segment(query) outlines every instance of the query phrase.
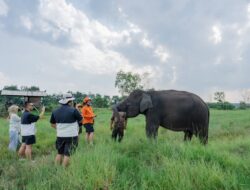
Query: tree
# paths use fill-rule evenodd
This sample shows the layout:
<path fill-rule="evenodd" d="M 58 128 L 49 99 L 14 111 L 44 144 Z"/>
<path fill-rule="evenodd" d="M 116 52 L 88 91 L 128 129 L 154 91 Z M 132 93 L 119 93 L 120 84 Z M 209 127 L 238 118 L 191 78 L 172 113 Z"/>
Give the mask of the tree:
<path fill-rule="evenodd" d="M 143 85 L 142 87 L 141 82 L 142 80 L 140 75 L 136 73 L 129 72 L 119 71 L 116 76 L 115 87 L 117 87 L 122 96 L 124 96 L 128 95 L 133 91 L 137 89 L 143 89 Z"/>
<path fill-rule="evenodd" d="M 225 102 L 225 93 L 223 92 L 215 92 L 214 97 L 214 98 L 217 102 L 221 103 Z"/>
<path fill-rule="evenodd" d="M 118 103 L 120 100 L 119 96 L 112 96 L 111 101 L 112 106 L 113 105 Z"/>
<path fill-rule="evenodd" d="M 4 86 L 3 90 L 19 90 L 17 85 L 11 85 L 9 86 Z"/>
<path fill-rule="evenodd" d="M 93 106 L 99 108 L 108 108 L 110 104 L 109 99 L 110 101 L 110 97 L 108 96 L 103 96 L 103 98 L 100 94 L 96 94 L 94 98 L 92 100 Z"/>
<path fill-rule="evenodd" d="M 239 109 L 247 109 L 247 104 L 243 101 L 241 101 L 239 105 Z"/>
<path fill-rule="evenodd" d="M 40 88 L 36 86 L 29 86 L 31 87 L 25 86 L 21 86 L 21 90 L 24 91 L 40 91 Z"/>
<path fill-rule="evenodd" d="M 74 98 L 75 98 L 75 102 L 80 103 L 82 103 L 84 98 L 88 95 L 81 92 L 77 91 L 78 92 L 73 93 L 75 92 L 71 92 Z"/>

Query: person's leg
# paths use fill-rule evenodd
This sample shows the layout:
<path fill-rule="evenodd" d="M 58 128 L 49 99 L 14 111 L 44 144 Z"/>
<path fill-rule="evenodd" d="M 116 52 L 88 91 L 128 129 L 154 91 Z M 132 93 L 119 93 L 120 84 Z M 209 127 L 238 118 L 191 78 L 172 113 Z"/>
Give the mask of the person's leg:
<path fill-rule="evenodd" d="M 89 141 L 89 133 L 86 132 L 85 139 L 86 143 L 90 142 Z"/>
<path fill-rule="evenodd" d="M 64 155 L 63 162 L 62 164 L 65 168 L 69 166 L 70 162 L 70 157 L 65 155 Z"/>
<path fill-rule="evenodd" d="M 55 160 L 55 164 L 57 165 L 61 165 L 62 163 L 62 159 L 63 155 L 59 154 L 57 154 Z"/>
<path fill-rule="evenodd" d="M 26 145 L 25 154 L 26 158 L 29 160 L 33 159 L 32 158 L 32 145 Z"/>
<path fill-rule="evenodd" d="M 89 135 L 89 142 L 92 146 L 93 144 L 94 136 L 94 132 L 91 132 Z"/>
<path fill-rule="evenodd" d="M 9 144 L 9 148 L 8 146 L 9 150 L 14 151 L 16 151 L 18 143 L 18 136 L 17 132 L 14 131 L 10 131 L 9 138 L 10 138 L 9 142 L 10 140 Z"/>
<path fill-rule="evenodd" d="M 63 164 L 62 164 L 65 168 L 69 166 L 70 162 L 70 155 L 71 155 L 75 152 L 76 148 L 78 145 L 78 138 L 74 137 L 73 136 L 70 140 L 69 139 L 65 145 L 64 149 L 64 153 Z"/>
<path fill-rule="evenodd" d="M 55 164 L 57 165 L 61 165 L 62 163 L 64 153 L 65 143 L 65 139 L 61 137 L 57 137 L 55 144 L 56 145 L 57 153 L 55 160 Z"/>
<path fill-rule="evenodd" d="M 24 143 L 22 143 L 19 149 L 18 154 L 19 157 L 24 157 L 25 155 L 26 144 Z"/>

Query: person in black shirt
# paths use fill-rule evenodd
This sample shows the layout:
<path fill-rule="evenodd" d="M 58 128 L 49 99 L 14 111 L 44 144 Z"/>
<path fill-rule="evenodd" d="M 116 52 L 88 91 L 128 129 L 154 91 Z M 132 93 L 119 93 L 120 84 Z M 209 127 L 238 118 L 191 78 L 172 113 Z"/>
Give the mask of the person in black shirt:
<path fill-rule="evenodd" d="M 32 158 L 32 145 L 36 143 L 36 139 L 35 135 L 36 131 L 35 123 L 41 118 L 43 117 L 45 111 L 45 107 L 42 108 L 42 111 L 39 116 L 35 115 L 34 115 L 30 112 L 32 111 L 34 106 L 33 103 L 27 102 L 25 102 L 25 110 L 22 115 L 21 120 L 21 128 L 22 144 L 18 152 L 19 157 L 24 157 L 25 155 L 27 159 L 31 160 Z"/>
<path fill-rule="evenodd" d="M 69 166 L 70 156 L 75 150 L 78 145 L 78 137 L 79 127 L 78 123 L 81 123 L 82 119 L 82 117 L 79 112 L 78 110 L 73 107 L 73 101 L 74 99 L 70 93 L 63 95 L 63 99 L 58 102 L 62 105 L 57 110 L 53 111 L 51 117 L 50 122 L 52 127 L 56 129 L 57 135 L 56 144 L 56 148 L 58 152 L 55 161 L 56 164 L 60 164 L 62 163 L 64 167 L 65 167 Z"/>

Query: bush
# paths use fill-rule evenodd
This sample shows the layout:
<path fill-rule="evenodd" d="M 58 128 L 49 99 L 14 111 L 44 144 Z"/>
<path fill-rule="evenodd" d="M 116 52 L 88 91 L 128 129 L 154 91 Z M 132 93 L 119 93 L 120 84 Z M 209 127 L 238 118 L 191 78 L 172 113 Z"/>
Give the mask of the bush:
<path fill-rule="evenodd" d="M 8 113 L 4 105 L 5 104 L 0 104 L 0 117 L 5 117 L 9 114 Z"/>
<path fill-rule="evenodd" d="M 239 105 L 239 109 L 242 109 L 243 110 L 248 108 L 247 104 L 245 102 L 241 101 Z"/>
<path fill-rule="evenodd" d="M 235 106 L 232 104 L 228 102 L 218 102 L 216 103 L 208 103 L 209 108 L 221 110 L 231 110 L 235 109 Z"/>

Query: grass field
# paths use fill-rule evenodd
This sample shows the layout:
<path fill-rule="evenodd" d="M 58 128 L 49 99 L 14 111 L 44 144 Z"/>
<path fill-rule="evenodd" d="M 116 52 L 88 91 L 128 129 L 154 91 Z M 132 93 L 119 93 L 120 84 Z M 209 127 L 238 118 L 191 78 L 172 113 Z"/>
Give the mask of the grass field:
<path fill-rule="evenodd" d="M 123 189 L 125 190 L 140 189 L 199 190 L 250 189 L 250 110 L 240 111 L 219 111 L 211 110 L 209 137 L 208 145 L 205 147 L 199 143 L 198 139 L 194 138 L 191 142 L 183 142 L 183 133 L 178 133 L 160 128 L 158 142 L 147 140 L 145 136 L 145 122 L 143 116 L 128 120 L 128 127 L 123 142 L 120 144 L 112 142 L 110 138 L 111 133 L 109 129 L 109 123 L 111 112 L 103 109 L 98 109 L 96 112 L 98 116 L 95 127 L 95 143 L 94 147 L 86 145 L 82 134 L 77 152 L 72 157 L 72 161 L 70 167 L 66 169 L 54 165 L 54 157 L 56 153 L 54 146 L 55 136 L 55 130 L 50 127 L 48 120 L 48 116 L 37 124 L 37 143 L 34 147 L 34 151 L 35 163 L 24 161 L 19 161 L 15 154 L 8 152 L 7 148 L 8 144 L 8 122 L 4 119 L 0 119 L 0 189 L 20 190 L 25 189 L 69 189 L 73 190 L 82 189 Z"/>

